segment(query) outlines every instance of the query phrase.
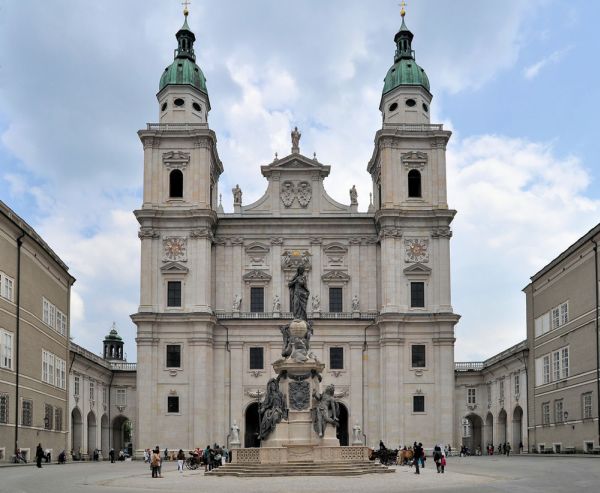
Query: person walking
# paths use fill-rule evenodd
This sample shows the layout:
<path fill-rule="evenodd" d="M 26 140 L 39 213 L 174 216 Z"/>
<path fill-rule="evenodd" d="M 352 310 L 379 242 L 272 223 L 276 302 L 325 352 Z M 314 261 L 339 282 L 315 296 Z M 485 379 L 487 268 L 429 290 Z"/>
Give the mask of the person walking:
<path fill-rule="evenodd" d="M 510 455 L 511 447 L 510 442 L 507 442 L 505 445 L 505 452 L 506 456 L 508 456 Z"/>
<path fill-rule="evenodd" d="M 40 443 L 39 442 L 36 451 L 36 464 L 38 468 L 42 468 L 41 462 L 44 457 L 44 451 Z"/>
<path fill-rule="evenodd" d="M 445 454 L 442 454 L 441 461 L 440 460 L 441 466 L 441 473 L 443 474 L 445 470 L 446 464 L 446 458 Z"/>
<path fill-rule="evenodd" d="M 180 449 L 177 455 L 178 471 L 181 473 L 183 473 L 184 462 L 185 460 L 185 455 L 182 449 Z"/>
<path fill-rule="evenodd" d="M 159 476 L 159 471 L 161 460 L 161 459 L 158 447 L 153 452 L 151 460 L 151 464 L 152 478 L 158 478 Z"/>
<path fill-rule="evenodd" d="M 434 447 L 434 451 L 433 456 L 437 471 L 437 473 L 441 473 L 441 465 L 442 453 L 441 448 L 438 444 Z"/>
<path fill-rule="evenodd" d="M 114 448 L 111 448 L 109 451 L 109 455 L 110 461 L 111 463 L 115 463 L 115 453 Z"/>
<path fill-rule="evenodd" d="M 415 441 L 413 450 L 414 452 L 414 463 L 416 470 L 415 469 L 415 474 L 420 474 L 419 464 L 423 453 L 423 449 L 420 442 L 418 445 Z"/>

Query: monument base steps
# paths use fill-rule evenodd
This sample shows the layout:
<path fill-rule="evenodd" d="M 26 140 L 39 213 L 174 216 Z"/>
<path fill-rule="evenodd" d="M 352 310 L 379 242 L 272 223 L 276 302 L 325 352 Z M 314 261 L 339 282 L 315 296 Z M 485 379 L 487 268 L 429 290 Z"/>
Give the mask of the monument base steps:
<path fill-rule="evenodd" d="M 395 470 L 371 461 L 365 462 L 328 463 L 307 462 L 291 462 L 283 464 L 254 464 L 230 463 L 208 472 L 204 474 L 209 476 L 238 477 L 313 476 L 354 476 L 370 474 L 395 473 Z"/>

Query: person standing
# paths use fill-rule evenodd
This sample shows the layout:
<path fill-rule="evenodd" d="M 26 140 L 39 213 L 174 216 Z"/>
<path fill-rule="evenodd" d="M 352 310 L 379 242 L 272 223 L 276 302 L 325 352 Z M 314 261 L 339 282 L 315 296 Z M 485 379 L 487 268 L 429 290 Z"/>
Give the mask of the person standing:
<path fill-rule="evenodd" d="M 446 456 L 443 454 L 441 458 L 441 473 L 444 473 L 446 465 Z"/>
<path fill-rule="evenodd" d="M 413 451 L 414 449 L 414 461 L 415 467 L 416 469 L 415 474 L 420 474 L 419 464 L 423 453 L 423 449 L 420 443 L 418 445 L 415 441 Z"/>
<path fill-rule="evenodd" d="M 40 443 L 39 442 L 36 451 L 36 464 L 38 468 L 42 468 L 41 462 L 43 457 L 44 457 L 44 451 Z"/>
<path fill-rule="evenodd" d="M 506 456 L 509 456 L 511 449 L 510 441 L 505 444 L 505 452 Z"/>
<path fill-rule="evenodd" d="M 180 449 L 177 455 L 178 468 L 178 472 L 183 473 L 183 468 L 185 459 L 185 455 L 182 449 Z"/>
<path fill-rule="evenodd" d="M 158 478 L 159 474 L 161 459 L 160 455 L 159 450 L 157 447 L 153 452 L 151 460 L 151 464 L 152 478 Z"/>
<path fill-rule="evenodd" d="M 115 453 L 114 448 L 111 448 L 109 452 L 109 456 L 110 460 L 111 463 L 115 463 Z"/>
<path fill-rule="evenodd" d="M 437 473 L 441 473 L 441 465 L 442 453 L 441 448 L 438 444 L 434 447 L 434 451 L 433 456 L 437 471 Z"/>

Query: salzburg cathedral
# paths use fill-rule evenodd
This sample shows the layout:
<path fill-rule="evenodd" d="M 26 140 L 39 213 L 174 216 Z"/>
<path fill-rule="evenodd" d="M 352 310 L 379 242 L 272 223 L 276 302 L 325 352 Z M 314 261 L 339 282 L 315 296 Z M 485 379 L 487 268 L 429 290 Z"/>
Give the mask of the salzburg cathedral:
<path fill-rule="evenodd" d="M 187 449 L 215 442 L 244 447 L 259 447 L 259 406 L 273 372 L 272 363 L 282 356 L 281 326 L 291 319 L 290 281 L 301 266 L 307 278 L 307 316 L 312 325 L 311 351 L 324 366 L 322 386 L 333 384 L 340 409 L 337 436 L 341 445 L 379 443 L 454 443 L 455 421 L 454 325 L 460 320 L 451 305 L 450 255 L 451 223 L 456 212 L 447 204 L 446 147 L 452 133 L 430 121 L 432 94 L 426 71 L 415 61 L 412 33 L 403 21 L 390 46 L 390 68 L 385 76 L 380 105 L 382 124 L 375 134 L 373 154 L 365 167 L 372 180 L 372 199 L 367 212 L 358 212 L 356 190 L 349 190 L 350 204 L 339 203 L 328 195 L 325 184 L 332 166 L 302 153 L 301 128 L 290 129 L 290 153 L 259 165 L 266 191 L 256 202 L 247 204 L 242 201 L 243 182 L 233 188 L 234 212 L 225 214 L 219 200 L 219 180 L 224 171 L 235 173 L 237 164 L 220 162 L 216 133 L 210 129 L 210 93 L 194 47 L 195 39 L 186 17 L 178 33 L 174 61 L 162 71 L 157 96 L 158 123 L 149 123 L 139 133 L 144 155 L 143 203 L 136 212 L 141 246 L 141 287 L 139 308 L 132 318 L 137 327 L 137 450 L 157 444 Z"/>

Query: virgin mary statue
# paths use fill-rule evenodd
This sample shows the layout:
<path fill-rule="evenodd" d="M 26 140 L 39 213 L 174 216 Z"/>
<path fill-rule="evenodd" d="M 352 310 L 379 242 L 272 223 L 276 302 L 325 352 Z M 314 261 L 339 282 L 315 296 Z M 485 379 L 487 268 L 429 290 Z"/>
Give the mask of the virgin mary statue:
<path fill-rule="evenodd" d="M 307 321 L 307 314 L 306 309 L 309 295 L 309 291 L 307 287 L 307 279 L 304 266 L 299 266 L 295 275 L 288 285 L 290 290 L 291 304 L 294 319 Z"/>

